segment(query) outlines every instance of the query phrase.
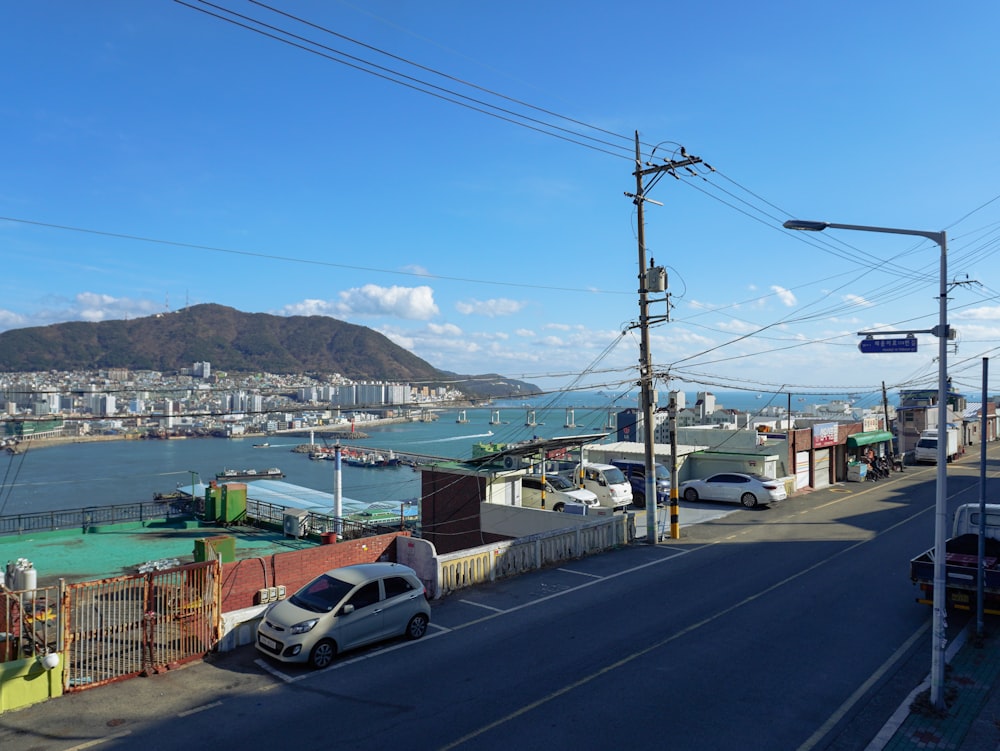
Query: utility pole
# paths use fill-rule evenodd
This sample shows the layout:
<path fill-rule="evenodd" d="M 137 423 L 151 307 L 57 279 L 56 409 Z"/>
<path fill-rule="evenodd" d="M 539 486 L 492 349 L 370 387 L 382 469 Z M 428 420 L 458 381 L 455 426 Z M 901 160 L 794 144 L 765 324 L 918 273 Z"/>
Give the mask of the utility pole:
<path fill-rule="evenodd" d="M 637 225 L 639 284 L 640 369 L 641 407 L 644 431 L 645 494 L 646 504 L 646 538 L 648 544 L 657 544 L 654 430 L 654 410 L 652 360 L 649 342 L 649 292 L 665 292 L 666 284 L 665 273 L 651 266 L 647 271 L 644 232 L 644 205 L 647 201 L 659 205 L 663 205 L 646 197 L 646 192 L 666 173 L 680 180 L 675 170 L 693 166 L 702 162 L 701 158 L 689 156 L 683 148 L 679 146 L 680 160 L 668 159 L 659 164 L 648 162 L 643 166 L 640 150 L 639 133 L 635 131 L 635 170 L 636 188 L 634 194 L 626 192 L 626 196 L 631 197 L 637 208 Z M 676 472 L 672 472 L 671 493 L 671 538 L 679 539 L 679 523 L 675 522 Z M 669 320 L 669 303 L 666 316 L 658 316 L 655 320 Z M 648 176 L 653 176 L 648 184 L 644 186 L 643 179 Z M 672 457 L 672 466 L 676 467 L 676 457 Z"/>
<path fill-rule="evenodd" d="M 884 418 L 884 430 L 891 432 L 886 386 L 884 381 L 882 381 L 882 395 Z M 889 450 L 889 464 L 891 470 L 895 462 L 895 453 L 893 450 L 893 445 L 890 441 Z"/>

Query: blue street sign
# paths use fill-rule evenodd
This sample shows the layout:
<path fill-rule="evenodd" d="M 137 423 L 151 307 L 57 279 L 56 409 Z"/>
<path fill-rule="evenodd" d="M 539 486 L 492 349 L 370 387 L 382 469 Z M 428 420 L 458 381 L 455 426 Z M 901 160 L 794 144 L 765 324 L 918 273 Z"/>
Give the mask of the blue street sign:
<path fill-rule="evenodd" d="M 858 347 L 861 353 L 902 353 L 917 352 L 917 339 L 913 336 L 908 336 L 904 338 L 868 338 L 864 339 L 859 343 Z"/>

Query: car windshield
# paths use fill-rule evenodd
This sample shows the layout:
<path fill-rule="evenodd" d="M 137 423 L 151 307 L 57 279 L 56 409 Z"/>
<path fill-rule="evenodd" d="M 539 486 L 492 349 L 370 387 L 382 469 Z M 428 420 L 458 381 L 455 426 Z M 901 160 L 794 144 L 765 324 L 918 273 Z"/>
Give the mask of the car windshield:
<path fill-rule="evenodd" d="M 662 465 L 656 465 L 655 470 L 655 475 L 657 479 L 664 480 L 670 480 L 670 470 Z"/>
<path fill-rule="evenodd" d="M 352 589 L 354 585 L 324 574 L 306 585 L 292 596 L 290 600 L 294 605 L 313 612 L 321 613 L 330 612 Z"/>
<path fill-rule="evenodd" d="M 605 478 L 608 484 L 622 484 L 626 483 L 625 475 L 617 468 L 604 469 Z"/>
<path fill-rule="evenodd" d="M 546 479 L 552 487 L 553 489 L 561 491 L 570 490 L 574 489 L 576 486 L 566 478 L 558 475 L 546 476 Z"/>

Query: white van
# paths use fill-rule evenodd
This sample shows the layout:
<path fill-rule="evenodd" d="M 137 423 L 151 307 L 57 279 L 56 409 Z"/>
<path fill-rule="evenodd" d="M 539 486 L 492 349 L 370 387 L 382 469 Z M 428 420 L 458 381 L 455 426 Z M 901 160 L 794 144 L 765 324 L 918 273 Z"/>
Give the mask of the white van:
<path fill-rule="evenodd" d="M 938 430 L 931 429 L 922 431 L 914 449 L 914 463 L 936 463 L 938 455 Z M 958 457 L 959 451 L 958 445 L 959 437 L 959 432 L 957 428 L 948 427 L 945 432 L 946 438 L 946 461 L 951 462 Z"/>
<path fill-rule="evenodd" d="M 527 475 L 521 478 L 521 505 L 525 507 L 542 508 L 542 490 L 545 490 L 545 509 L 557 512 L 564 511 L 567 504 L 582 504 L 588 507 L 594 507 L 600 505 L 597 496 L 591 491 L 577 487 L 566 477 L 554 474 L 546 474 L 543 481 L 542 475 Z"/>
<path fill-rule="evenodd" d="M 601 506 L 615 510 L 628 508 L 632 503 L 633 497 L 631 485 L 620 468 L 610 464 L 602 464 L 585 462 L 577 465 L 573 472 L 573 481 L 579 486 L 594 493 Z"/>

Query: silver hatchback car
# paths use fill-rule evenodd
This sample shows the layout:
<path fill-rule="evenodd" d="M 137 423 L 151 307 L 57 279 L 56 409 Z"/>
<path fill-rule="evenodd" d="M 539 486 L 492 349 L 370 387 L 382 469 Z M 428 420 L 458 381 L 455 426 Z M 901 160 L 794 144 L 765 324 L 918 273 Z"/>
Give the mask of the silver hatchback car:
<path fill-rule="evenodd" d="M 270 657 L 287 662 L 306 662 L 320 670 L 330 665 L 338 653 L 378 641 L 404 635 L 410 639 L 418 639 L 426 633 L 430 620 L 430 608 L 422 583 L 410 567 L 392 563 L 369 563 L 329 570 L 308 583 L 289 598 L 270 605 L 257 629 L 256 648 Z"/>

